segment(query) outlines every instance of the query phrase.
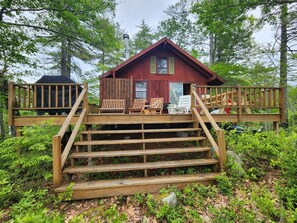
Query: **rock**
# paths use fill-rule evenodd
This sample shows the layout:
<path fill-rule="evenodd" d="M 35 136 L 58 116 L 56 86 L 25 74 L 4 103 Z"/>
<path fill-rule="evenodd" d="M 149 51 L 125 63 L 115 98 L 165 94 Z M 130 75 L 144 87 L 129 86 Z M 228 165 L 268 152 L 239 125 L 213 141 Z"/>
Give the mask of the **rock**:
<path fill-rule="evenodd" d="M 233 158 L 235 162 L 241 166 L 242 166 L 243 162 L 238 154 L 237 154 L 233 151 L 232 150 L 228 150 L 227 153 L 227 157 L 228 155 L 231 156 Z"/>
<path fill-rule="evenodd" d="M 162 199 L 163 204 L 164 203 L 167 203 L 169 206 L 174 207 L 177 205 L 177 198 L 174 192 L 171 193 L 167 196 Z"/>
<path fill-rule="evenodd" d="M 238 154 L 237 155 L 234 151 L 228 150 L 227 152 L 227 156 L 231 157 L 233 159 L 234 163 L 234 169 L 233 167 L 231 171 L 232 171 L 240 177 L 244 176 L 245 174 L 246 176 L 246 173 L 242 166 L 243 164 L 243 162 Z"/>

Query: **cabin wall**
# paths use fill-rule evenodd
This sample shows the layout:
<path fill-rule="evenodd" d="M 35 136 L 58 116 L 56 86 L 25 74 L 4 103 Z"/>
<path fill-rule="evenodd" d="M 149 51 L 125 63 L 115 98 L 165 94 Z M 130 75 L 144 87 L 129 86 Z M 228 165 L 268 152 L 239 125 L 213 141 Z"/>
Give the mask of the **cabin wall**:
<path fill-rule="evenodd" d="M 202 75 L 192 66 L 179 57 L 175 54 L 168 50 L 159 49 L 147 55 L 143 58 L 127 66 L 126 68 L 122 69 L 116 73 L 116 78 L 133 78 L 134 82 L 137 81 L 147 81 L 147 99 L 149 100 L 154 97 L 163 97 L 165 102 L 165 103 L 169 103 L 169 86 L 170 82 L 195 83 L 202 85 L 206 85 L 206 78 Z M 174 57 L 174 67 L 175 71 L 174 74 L 150 74 L 150 56 L 163 57 Z"/>

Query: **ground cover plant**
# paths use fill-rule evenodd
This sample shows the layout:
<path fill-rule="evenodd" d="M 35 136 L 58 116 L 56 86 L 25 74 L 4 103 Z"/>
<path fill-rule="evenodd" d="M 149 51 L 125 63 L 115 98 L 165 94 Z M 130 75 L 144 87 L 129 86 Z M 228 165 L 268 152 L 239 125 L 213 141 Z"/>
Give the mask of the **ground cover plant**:
<path fill-rule="evenodd" d="M 71 184 L 66 193 L 59 196 L 53 195 L 51 180 L 51 144 L 52 136 L 57 132 L 57 128 L 45 123 L 45 126 L 24 128 L 21 138 L 8 138 L 0 144 L 0 222 L 140 222 L 257 222 L 297 222 L 297 216 L 297 136 L 296 129 L 282 130 L 278 136 L 273 132 L 249 133 L 237 134 L 233 132 L 226 132 L 227 149 L 237 156 L 228 156 L 227 171 L 218 176 L 216 185 L 205 185 L 193 184 L 181 189 L 176 187 L 163 188 L 158 194 L 137 194 L 133 196 L 122 196 L 81 201 L 70 201 L 72 192 Z M 176 195 L 178 201 L 176 206 L 172 207 L 160 201 L 173 191 Z M 242 163 L 238 162 L 237 157 L 241 159 Z"/>

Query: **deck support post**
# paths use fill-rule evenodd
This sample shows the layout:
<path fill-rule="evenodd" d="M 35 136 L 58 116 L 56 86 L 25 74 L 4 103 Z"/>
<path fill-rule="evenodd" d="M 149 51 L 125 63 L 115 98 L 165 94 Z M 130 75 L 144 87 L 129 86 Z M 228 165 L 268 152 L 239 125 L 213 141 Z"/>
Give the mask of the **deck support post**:
<path fill-rule="evenodd" d="M 226 167 L 226 147 L 225 143 L 224 130 L 220 129 L 221 130 L 217 130 L 218 145 L 219 149 L 219 155 L 220 167 L 221 171 L 224 171 Z"/>
<path fill-rule="evenodd" d="M 14 96 L 15 94 L 13 84 L 14 84 L 13 82 L 9 82 L 8 91 L 8 124 L 9 126 L 13 126 L 14 125 L 13 120 L 13 102 L 15 97 Z"/>
<path fill-rule="evenodd" d="M 279 134 L 279 122 L 273 122 L 273 128 L 275 133 L 278 134 Z"/>
<path fill-rule="evenodd" d="M 86 108 L 87 109 L 86 114 L 90 113 L 89 112 L 88 97 L 88 84 L 86 81 L 84 84 L 84 89 L 86 89 L 86 92 L 83 98 L 83 108 Z M 84 119 L 84 121 L 87 121 L 87 116 L 88 118 L 87 114 Z"/>
<path fill-rule="evenodd" d="M 282 87 L 280 88 L 279 97 L 279 106 L 281 122 L 283 123 L 287 121 L 286 118 L 287 118 L 286 115 L 286 110 L 287 108 L 285 106 L 285 91 L 284 87 Z"/>
<path fill-rule="evenodd" d="M 53 184 L 54 188 L 61 186 L 62 182 L 62 171 L 61 152 L 61 136 L 57 135 L 53 137 L 52 142 L 53 163 Z"/>

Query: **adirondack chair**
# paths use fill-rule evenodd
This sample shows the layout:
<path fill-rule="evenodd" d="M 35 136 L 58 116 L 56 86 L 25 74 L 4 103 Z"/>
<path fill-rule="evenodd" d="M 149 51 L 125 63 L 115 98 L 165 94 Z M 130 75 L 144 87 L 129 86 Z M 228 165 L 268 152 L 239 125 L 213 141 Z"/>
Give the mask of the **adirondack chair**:
<path fill-rule="evenodd" d="M 163 104 L 164 98 L 151 98 L 151 100 L 150 105 L 145 105 L 142 110 L 142 114 L 155 114 L 157 113 L 162 114 L 163 108 Z"/>
<path fill-rule="evenodd" d="M 125 99 L 103 99 L 102 102 L 101 108 L 99 108 L 99 113 L 125 113 L 126 101 Z"/>
<path fill-rule="evenodd" d="M 178 105 L 172 104 L 169 105 L 167 109 L 169 114 L 181 114 L 183 113 L 188 114 L 190 110 L 191 106 L 191 95 L 182 95 L 184 96 L 180 96 L 179 100 Z"/>
<path fill-rule="evenodd" d="M 134 99 L 132 106 L 132 107 L 129 108 L 129 114 L 136 113 L 142 113 L 142 110 L 145 105 L 146 101 L 146 99 Z"/>

